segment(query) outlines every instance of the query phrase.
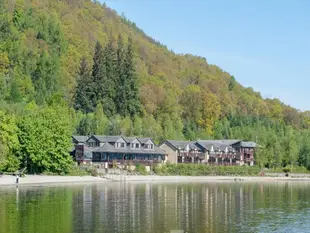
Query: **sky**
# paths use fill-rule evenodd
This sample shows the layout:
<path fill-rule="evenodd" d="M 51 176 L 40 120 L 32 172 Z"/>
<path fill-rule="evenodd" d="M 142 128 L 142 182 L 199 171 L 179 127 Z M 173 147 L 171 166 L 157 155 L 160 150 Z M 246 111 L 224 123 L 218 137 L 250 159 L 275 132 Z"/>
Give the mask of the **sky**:
<path fill-rule="evenodd" d="M 285 103 L 301 110 L 310 110 L 310 54 L 310 0 L 175 0 L 106 0 L 105 3 L 120 14 L 124 13 L 126 17 L 133 21 L 148 35 L 164 44 L 170 49 L 177 53 L 188 53 L 205 57 L 208 63 L 217 65 L 235 77 L 243 86 L 250 87 L 259 92 L 266 98 L 278 98 Z"/>

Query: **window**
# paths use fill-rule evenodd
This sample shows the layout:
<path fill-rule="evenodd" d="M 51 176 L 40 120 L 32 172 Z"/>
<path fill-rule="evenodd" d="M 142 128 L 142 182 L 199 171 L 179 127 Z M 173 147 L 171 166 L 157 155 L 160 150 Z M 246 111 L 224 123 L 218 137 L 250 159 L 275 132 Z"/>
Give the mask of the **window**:
<path fill-rule="evenodd" d="M 121 148 L 124 148 L 125 147 L 125 143 L 121 143 Z"/>
<path fill-rule="evenodd" d="M 135 146 L 135 148 L 140 148 L 140 144 L 138 143 L 136 143 Z"/>
<path fill-rule="evenodd" d="M 99 147 L 99 142 L 94 142 L 90 141 L 92 142 L 88 142 L 88 146 L 91 147 Z"/>
<path fill-rule="evenodd" d="M 152 144 L 146 144 L 145 147 L 147 149 L 154 149 L 154 145 Z"/>

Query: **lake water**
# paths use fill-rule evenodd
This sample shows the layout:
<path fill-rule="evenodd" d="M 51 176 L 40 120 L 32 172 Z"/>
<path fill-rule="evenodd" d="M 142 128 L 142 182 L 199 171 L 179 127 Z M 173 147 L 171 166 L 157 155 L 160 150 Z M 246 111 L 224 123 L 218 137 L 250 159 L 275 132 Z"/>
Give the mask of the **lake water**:
<path fill-rule="evenodd" d="M 192 233 L 225 232 L 310 232 L 310 183 L 294 182 L 277 182 L 261 184 L 243 183 L 185 183 L 159 184 L 153 183 L 127 184 L 115 183 L 69 186 L 64 185 L 58 186 L 25 187 L 13 188 L 4 187 L 0 188 L 0 232 L 7 233 L 17 232 L 34 233 L 109 232 L 140 233 L 171 233 L 188 232 Z"/>

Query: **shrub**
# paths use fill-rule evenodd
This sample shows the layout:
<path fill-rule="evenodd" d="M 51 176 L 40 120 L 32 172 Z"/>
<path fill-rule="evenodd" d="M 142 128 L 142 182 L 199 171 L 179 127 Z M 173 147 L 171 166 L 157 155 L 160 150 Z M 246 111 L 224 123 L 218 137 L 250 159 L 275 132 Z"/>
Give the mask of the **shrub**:
<path fill-rule="evenodd" d="M 137 172 L 141 175 L 146 175 L 147 173 L 145 166 L 142 164 L 136 164 L 136 170 L 135 168 L 136 172 Z"/>
<path fill-rule="evenodd" d="M 72 176 L 85 176 L 90 175 L 90 173 L 89 168 L 84 169 L 76 165 L 73 165 L 69 170 L 67 174 L 65 175 Z"/>
<path fill-rule="evenodd" d="M 213 176 L 217 175 L 222 176 L 232 176 L 230 175 L 239 176 L 254 176 L 258 175 L 260 171 L 259 167 L 253 166 L 212 166 L 205 164 L 166 164 L 161 166 L 157 166 L 155 170 L 155 173 L 161 175 L 170 175 L 193 176 Z"/>

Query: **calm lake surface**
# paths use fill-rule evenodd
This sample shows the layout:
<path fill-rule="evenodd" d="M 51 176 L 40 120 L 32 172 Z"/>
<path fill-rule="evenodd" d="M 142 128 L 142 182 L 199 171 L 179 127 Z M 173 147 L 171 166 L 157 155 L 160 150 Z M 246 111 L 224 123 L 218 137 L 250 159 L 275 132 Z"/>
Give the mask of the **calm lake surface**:
<path fill-rule="evenodd" d="M 169 183 L 159 184 L 153 183 L 126 184 L 114 183 L 72 186 L 72 185 L 9 188 L 5 187 L 0 188 L 0 232 L 7 233 L 17 232 L 34 233 L 109 232 L 140 233 L 153 233 L 176 232 L 196 232 L 200 233 L 211 232 L 310 232 L 310 183 L 297 182 L 264 183 L 263 184 L 247 183 Z"/>

